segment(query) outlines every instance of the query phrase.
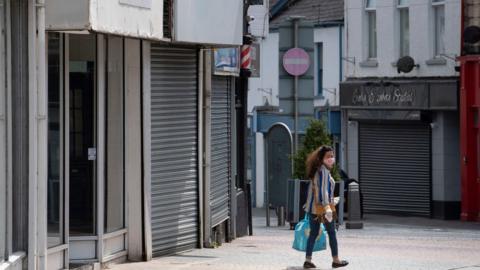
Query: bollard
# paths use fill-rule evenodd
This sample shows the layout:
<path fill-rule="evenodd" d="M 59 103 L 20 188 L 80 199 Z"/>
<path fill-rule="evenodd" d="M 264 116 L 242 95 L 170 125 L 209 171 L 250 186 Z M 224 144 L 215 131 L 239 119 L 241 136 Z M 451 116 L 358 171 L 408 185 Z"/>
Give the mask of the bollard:
<path fill-rule="evenodd" d="M 277 207 L 277 212 L 278 226 L 281 227 L 285 226 L 285 210 L 284 206 L 281 206 Z"/>
<path fill-rule="evenodd" d="M 346 222 L 346 228 L 349 229 L 362 229 L 363 227 L 363 221 L 362 223 L 361 218 L 360 199 L 359 186 L 357 183 L 353 182 L 349 184 L 348 199 L 348 222 Z"/>
<path fill-rule="evenodd" d="M 271 205 L 269 204 L 267 204 L 266 209 L 266 227 L 270 227 L 270 209 Z"/>

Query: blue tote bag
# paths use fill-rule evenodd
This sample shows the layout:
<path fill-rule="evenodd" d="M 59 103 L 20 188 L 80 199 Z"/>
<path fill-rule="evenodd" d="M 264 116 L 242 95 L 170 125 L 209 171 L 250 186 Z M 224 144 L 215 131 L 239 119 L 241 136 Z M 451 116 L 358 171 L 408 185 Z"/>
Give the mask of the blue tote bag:
<path fill-rule="evenodd" d="M 311 230 L 310 225 L 310 218 L 308 213 L 305 213 L 304 219 L 298 223 L 295 227 L 295 232 L 294 236 L 293 249 L 300 251 L 306 251 L 307 245 Z M 326 249 L 326 233 L 324 225 L 321 222 L 319 232 L 314 244 L 313 251 L 320 251 Z M 313 197 L 310 203 L 310 209 L 312 209 Z"/>

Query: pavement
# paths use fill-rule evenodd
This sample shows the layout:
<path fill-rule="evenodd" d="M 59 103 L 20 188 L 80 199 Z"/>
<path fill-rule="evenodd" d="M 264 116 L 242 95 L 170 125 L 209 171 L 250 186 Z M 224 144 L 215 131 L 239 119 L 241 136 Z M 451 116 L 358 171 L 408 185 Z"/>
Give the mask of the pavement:
<path fill-rule="evenodd" d="M 378 216 L 369 215 L 364 218 L 364 228 L 360 230 L 348 230 L 342 225 L 337 233 L 340 257 L 349 261 L 350 265 L 342 269 L 392 269 L 405 270 L 409 269 L 434 270 L 480 270 L 480 223 L 468 223 L 457 221 L 448 221 L 406 217 Z M 264 210 L 254 209 L 253 226 L 254 235 L 238 238 L 215 249 L 197 249 L 171 256 L 156 258 L 149 262 L 129 263 L 109 266 L 110 269 L 123 270 L 227 270 L 296 270 L 302 269 L 305 254 L 292 249 L 293 234 L 288 225 L 284 227 L 265 227 Z M 325 251 L 315 252 L 313 256 L 313 261 L 319 269 L 331 269 L 330 248 Z M 275 225 L 276 220 L 273 216 L 271 224 Z"/>

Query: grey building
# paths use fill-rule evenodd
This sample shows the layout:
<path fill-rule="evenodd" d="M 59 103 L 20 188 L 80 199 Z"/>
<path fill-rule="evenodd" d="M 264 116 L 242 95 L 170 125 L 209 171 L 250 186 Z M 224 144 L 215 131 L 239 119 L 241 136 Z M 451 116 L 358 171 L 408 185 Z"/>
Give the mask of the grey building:
<path fill-rule="evenodd" d="M 235 77 L 238 73 L 238 47 L 242 44 L 243 1 L 234 0 L 209 2 L 208 8 L 220 16 L 205 19 L 205 4 L 186 1 L 139 1 L 1 0 L 0 9 L 0 269 L 66 269 L 85 264 L 102 267 L 108 264 L 128 260 L 149 260 L 153 257 L 208 246 L 237 237 L 237 199 L 235 141 Z M 214 48 L 233 47 L 229 72 L 213 73 L 216 60 Z M 212 25 L 218 26 L 215 35 L 210 32 Z"/>

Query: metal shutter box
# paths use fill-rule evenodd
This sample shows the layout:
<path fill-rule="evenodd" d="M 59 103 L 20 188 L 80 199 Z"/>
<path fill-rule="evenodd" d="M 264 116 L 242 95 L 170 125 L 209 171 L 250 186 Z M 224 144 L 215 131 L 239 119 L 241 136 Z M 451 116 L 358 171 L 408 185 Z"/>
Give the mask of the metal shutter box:
<path fill-rule="evenodd" d="M 199 187 L 198 180 L 198 131 L 197 50 L 190 48 L 181 48 L 163 47 L 157 44 L 152 44 L 151 51 L 151 160 L 152 234 L 152 248 L 154 256 L 158 256 L 194 248 L 198 246 L 199 236 L 199 213 L 198 205 Z"/>
<path fill-rule="evenodd" d="M 365 213 L 381 212 L 385 213 L 430 216 L 431 192 L 431 184 L 430 127 L 425 124 L 402 125 L 398 124 L 372 124 L 360 123 L 359 136 L 360 185 L 363 196 L 363 205 Z"/>
<path fill-rule="evenodd" d="M 211 183 L 210 196 L 211 216 L 212 228 L 229 218 L 229 213 L 231 173 L 231 82 L 231 77 L 213 76 L 212 81 L 211 120 Z"/>

